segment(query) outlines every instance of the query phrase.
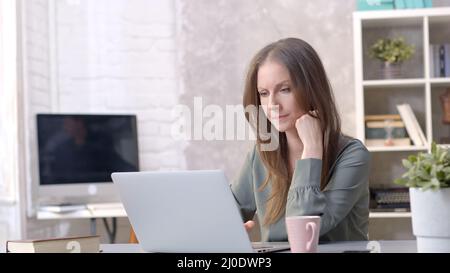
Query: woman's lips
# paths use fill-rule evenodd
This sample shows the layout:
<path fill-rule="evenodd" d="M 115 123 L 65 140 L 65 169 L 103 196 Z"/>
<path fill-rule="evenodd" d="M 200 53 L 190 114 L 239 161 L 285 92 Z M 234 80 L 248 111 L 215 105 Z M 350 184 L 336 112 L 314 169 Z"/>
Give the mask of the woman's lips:
<path fill-rule="evenodd" d="M 277 120 L 277 119 L 280 120 L 284 119 L 290 115 L 288 114 L 284 114 L 286 115 L 280 115 L 272 118 L 272 119 Z"/>

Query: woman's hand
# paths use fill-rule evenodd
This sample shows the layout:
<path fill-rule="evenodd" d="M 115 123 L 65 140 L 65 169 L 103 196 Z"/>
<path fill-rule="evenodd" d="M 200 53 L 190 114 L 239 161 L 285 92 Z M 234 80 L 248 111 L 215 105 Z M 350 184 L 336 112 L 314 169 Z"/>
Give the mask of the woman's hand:
<path fill-rule="evenodd" d="M 299 137 L 303 144 L 303 151 L 301 159 L 310 158 L 322 159 L 323 149 L 323 135 L 320 124 L 318 118 L 312 116 L 316 116 L 317 116 L 315 111 L 311 112 L 303 115 L 297 119 L 295 124 Z"/>
<path fill-rule="evenodd" d="M 255 222 L 250 220 L 251 221 L 248 221 L 244 223 L 244 227 L 246 228 L 247 232 L 250 232 L 253 227 L 255 226 Z"/>

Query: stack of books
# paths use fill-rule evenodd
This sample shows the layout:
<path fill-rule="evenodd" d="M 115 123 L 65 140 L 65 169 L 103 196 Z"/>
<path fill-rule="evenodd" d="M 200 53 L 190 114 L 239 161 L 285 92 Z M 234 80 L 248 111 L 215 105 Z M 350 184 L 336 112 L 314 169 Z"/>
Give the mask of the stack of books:
<path fill-rule="evenodd" d="M 433 6 L 432 0 L 357 0 L 357 10 L 363 11 L 376 10 L 402 9 L 412 9 L 425 8 L 429 8 Z"/>
<path fill-rule="evenodd" d="M 365 115 L 365 132 L 366 138 L 365 143 L 367 147 L 399 146 L 411 146 L 411 140 L 414 146 L 424 147 L 428 143 L 424 133 L 410 105 L 406 103 L 402 104 L 396 105 L 399 114 L 375 115 Z"/>
<path fill-rule="evenodd" d="M 365 115 L 365 131 L 366 139 L 365 144 L 369 147 L 396 146 L 410 146 L 411 142 L 406 130 L 404 122 L 402 120 L 400 115 L 394 114 L 389 114 L 385 115 Z"/>

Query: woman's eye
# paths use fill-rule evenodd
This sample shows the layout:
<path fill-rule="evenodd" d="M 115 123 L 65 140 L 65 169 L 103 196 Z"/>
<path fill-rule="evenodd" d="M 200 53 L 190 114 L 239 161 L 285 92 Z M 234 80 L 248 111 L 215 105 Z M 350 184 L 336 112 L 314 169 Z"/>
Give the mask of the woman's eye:
<path fill-rule="evenodd" d="M 262 97 L 264 97 L 268 95 L 268 93 L 264 91 L 260 91 L 262 92 L 259 92 L 259 95 Z"/>
<path fill-rule="evenodd" d="M 290 92 L 290 88 L 284 88 L 279 91 L 283 92 Z"/>

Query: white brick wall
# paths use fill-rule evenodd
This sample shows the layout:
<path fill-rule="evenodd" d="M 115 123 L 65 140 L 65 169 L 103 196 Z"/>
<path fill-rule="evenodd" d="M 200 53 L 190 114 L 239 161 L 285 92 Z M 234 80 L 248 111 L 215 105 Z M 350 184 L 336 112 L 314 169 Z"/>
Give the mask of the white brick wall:
<path fill-rule="evenodd" d="M 22 23 L 25 23 L 22 27 L 24 48 L 25 52 L 23 52 L 24 60 L 24 84 L 25 114 L 26 118 L 25 123 L 26 129 L 24 130 L 27 150 L 26 161 L 27 175 L 26 173 L 27 196 L 28 209 L 31 209 L 36 200 L 38 168 L 37 170 L 36 126 L 35 115 L 40 112 L 50 112 L 52 103 L 50 87 L 49 48 L 49 29 L 48 20 L 49 6 L 47 0 L 34 0 L 32 1 L 23 1 L 24 5 L 22 8 L 24 14 Z"/>
<path fill-rule="evenodd" d="M 166 0 L 137 0 L 133 1 L 109 0 L 98 0 L 94 1 L 82 0 L 77 6 L 65 1 L 57 1 L 57 32 L 59 104 L 59 112 L 95 112 L 132 113 L 137 114 L 140 140 L 141 169 L 183 168 L 183 153 L 181 144 L 170 140 L 170 125 L 173 120 L 171 116 L 172 107 L 177 104 L 177 92 L 175 30 L 174 2 Z M 167 152 L 168 146 L 172 151 L 170 163 L 160 159 L 149 163 L 145 158 L 161 158 L 162 153 Z M 165 146 L 154 144 L 164 142 Z"/>

